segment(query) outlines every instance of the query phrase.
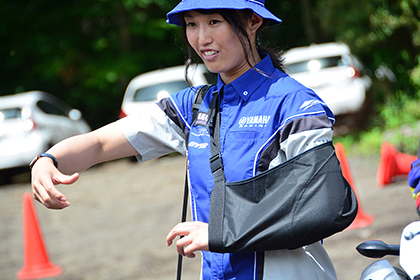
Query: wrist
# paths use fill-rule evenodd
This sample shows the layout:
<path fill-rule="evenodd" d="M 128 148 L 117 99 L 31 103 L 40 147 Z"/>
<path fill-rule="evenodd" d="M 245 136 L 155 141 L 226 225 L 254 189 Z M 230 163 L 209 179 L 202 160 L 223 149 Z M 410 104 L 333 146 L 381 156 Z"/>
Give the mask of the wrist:
<path fill-rule="evenodd" d="M 47 157 L 51 159 L 55 167 L 58 168 L 58 164 L 57 160 L 53 155 L 46 153 L 40 153 L 33 159 L 29 165 L 30 169 L 32 169 L 35 164 L 40 158 Z"/>

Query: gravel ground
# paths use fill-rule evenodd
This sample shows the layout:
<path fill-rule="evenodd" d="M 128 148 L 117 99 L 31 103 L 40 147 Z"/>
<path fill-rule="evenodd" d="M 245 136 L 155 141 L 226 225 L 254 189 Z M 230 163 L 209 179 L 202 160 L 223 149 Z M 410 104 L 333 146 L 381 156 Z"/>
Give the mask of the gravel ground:
<path fill-rule="evenodd" d="M 120 160 L 100 165 L 81 173 L 81 178 L 72 186 L 59 186 L 72 204 L 69 208 L 60 211 L 48 210 L 35 201 L 36 213 L 50 261 L 64 270 L 61 274 L 49 279 L 66 280 L 163 279 L 176 279 L 177 253 L 173 247 L 166 247 L 165 238 L 170 229 L 180 220 L 183 188 L 185 173 L 185 160 L 182 156 L 176 155 L 151 161 L 143 164 L 133 163 L 128 160 Z M 348 158 L 357 193 L 364 213 L 374 216 L 374 222 L 366 228 L 348 229 L 325 240 L 324 244 L 334 263 L 340 280 L 359 279 L 362 270 L 375 260 L 364 258 L 356 252 L 355 248 L 360 242 L 370 239 L 380 239 L 392 244 L 397 244 L 403 227 L 418 218 L 405 178 L 401 178 L 396 182 L 384 188 L 378 188 L 376 182 L 378 158 L 350 158 Z M 0 187 L 0 280 L 17 279 L 17 273 L 24 267 L 23 224 L 22 197 L 25 192 L 30 192 L 30 185 L 23 176 L 22 182 Z M 183 280 L 199 279 L 200 259 L 184 259 Z M 398 266 L 398 257 L 386 257 L 393 265 Z"/>

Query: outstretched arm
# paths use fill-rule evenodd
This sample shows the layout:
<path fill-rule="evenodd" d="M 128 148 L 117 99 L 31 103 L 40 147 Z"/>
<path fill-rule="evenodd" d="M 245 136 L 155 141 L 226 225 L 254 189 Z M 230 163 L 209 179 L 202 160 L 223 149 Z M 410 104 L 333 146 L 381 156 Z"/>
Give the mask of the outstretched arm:
<path fill-rule="evenodd" d="M 79 176 L 77 172 L 84 170 L 98 163 L 129 156 L 137 154 L 136 150 L 130 144 L 116 123 L 112 123 L 92 132 L 72 137 L 64 140 L 57 144 L 46 152 L 57 158 L 58 165 L 58 169 L 54 167 L 52 160 L 46 157 L 40 158 L 35 164 L 32 169 L 32 187 L 34 198 L 48 208 L 55 209 L 62 209 L 70 205 L 65 196 L 56 189 L 55 185 L 62 184 L 71 184 L 75 182 Z"/>

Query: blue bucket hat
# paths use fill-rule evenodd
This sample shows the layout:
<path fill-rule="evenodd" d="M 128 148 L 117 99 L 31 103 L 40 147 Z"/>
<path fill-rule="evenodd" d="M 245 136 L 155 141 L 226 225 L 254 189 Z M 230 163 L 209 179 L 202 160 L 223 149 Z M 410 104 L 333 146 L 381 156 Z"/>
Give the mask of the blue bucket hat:
<path fill-rule="evenodd" d="M 269 20 L 270 25 L 279 24 L 283 21 L 277 17 L 268 10 L 265 6 L 265 0 L 182 0 L 176 7 L 167 14 L 167 22 L 175 25 L 182 26 L 183 24 L 180 20 L 179 14 L 186 11 L 202 9 L 206 10 L 221 9 L 233 9 L 238 10 L 249 9 L 264 19 Z"/>

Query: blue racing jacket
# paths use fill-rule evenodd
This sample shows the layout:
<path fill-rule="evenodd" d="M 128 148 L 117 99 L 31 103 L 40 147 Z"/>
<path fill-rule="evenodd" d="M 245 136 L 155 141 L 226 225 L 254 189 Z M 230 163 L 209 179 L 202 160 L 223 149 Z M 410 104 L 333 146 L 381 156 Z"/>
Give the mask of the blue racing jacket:
<path fill-rule="evenodd" d="M 218 90 L 219 94 L 221 119 L 220 128 L 220 150 L 223 162 L 226 182 L 244 180 L 275 166 L 319 144 L 331 141 L 334 116 L 328 107 L 316 94 L 273 66 L 270 57 L 266 56 L 256 67 L 259 71 L 251 69 L 231 83 L 225 85 L 219 77 L 218 83 L 209 89 L 202 102 L 197 118 L 193 123 L 192 105 L 198 88 L 188 88 L 160 101 L 156 107 L 119 121 L 121 127 L 128 140 L 139 153 L 138 160 L 143 161 L 174 151 L 187 154 L 188 162 L 192 216 L 195 221 L 208 222 L 209 214 L 210 197 L 213 186 L 213 177 L 210 167 L 210 137 L 206 128 L 208 107 L 214 90 Z M 261 279 L 336 279 L 335 272 L 328 256 L 320 242 L 294 250 L 285 250 L 262 252 L 225 254 L 209 252 L 203 252 L 202 279 L 238 279 L 242 280 Z"/>

